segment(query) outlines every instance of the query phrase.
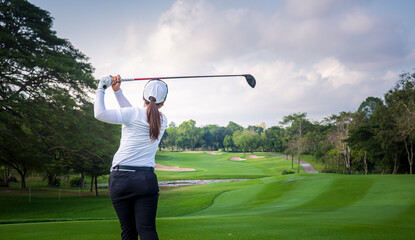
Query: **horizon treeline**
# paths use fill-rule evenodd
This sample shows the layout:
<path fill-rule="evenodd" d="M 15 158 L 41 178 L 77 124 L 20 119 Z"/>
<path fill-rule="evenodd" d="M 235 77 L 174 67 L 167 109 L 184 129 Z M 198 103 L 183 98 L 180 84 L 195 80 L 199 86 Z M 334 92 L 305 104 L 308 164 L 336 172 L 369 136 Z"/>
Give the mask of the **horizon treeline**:
<path fill-rule="evenodd" d="M 414 143 L 415 139 L 415 73 L 402 73 L 395 86 L 384 94 L 384 99 L 373 97 L 367 97 L 355 112 L 341 112 L 327 117 L 320 121 L 312 121 L 307 118 L 307 113 L 296 113 L 285 116 L 279 125 L 266 128 L 264 123 L 254 126 L 243 127 L 232 121 L 225 127 L 216 125 L 208 125 L 197 127 L 194 120 L 185 121 L 177 126 L 174 122 L 170 123 L 159 146 L 173 151 L 182 150 L 215 150 L 249 152 L 260 151 L 278 152 L 299 158 L 305 154 L 312 155 L 312 161 L 320 162 L 325 165 L 324 172 L 349 173 L 355 172 L 391 174 L 404 173 L 413 174 Z"/>

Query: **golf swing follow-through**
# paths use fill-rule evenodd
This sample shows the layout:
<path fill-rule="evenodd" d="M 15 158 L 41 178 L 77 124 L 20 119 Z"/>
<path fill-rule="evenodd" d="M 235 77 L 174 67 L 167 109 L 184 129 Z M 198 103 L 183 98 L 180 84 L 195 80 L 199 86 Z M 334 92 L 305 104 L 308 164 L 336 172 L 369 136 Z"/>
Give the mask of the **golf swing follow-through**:
<path fill-rule="evenodd" d="M 120 222 L 122 231 L 121 239 L 137 239 L 139 235 L 141 240 L 151 240 L 158 239 L 155 223 L 159 192 L 157 177 L 154 172 L 155 164 L 155 156 L 161 139 L 167 126 L 167 117 L 158 110 L 164 105 L 168 92 L 168 85 L 160 79 L 187 78 L 228 77 L 244 76 L 249 85 L 254 89 L 256 82 L 252 75 L 247 74 L 243 75 L 225 75 L 193 76 L 149 78 L 121 79 L 120 75 L 105 77 L 99 81 L 95 99 L 94 110 L 95 119 L 112 124 L 122 124 L 122 133 L 119 148 L 113 158 L 109 180 L 109 189 L 111 200 Z M 149 80 L 144 87 L 143 95 L 144 107 L 133 107 L 123 94 L 121 88 L 121 81 Z M 111 85 L 120 107 L 116 109 L 106 109 L 104 99 L 105 91 Z"/>
<path fill-rule="evenodd" d="M 167 84 L 160 80 L 151 80 L 145 85 L 143 95 L 144 107 L 133 107 L 123 94 L 121 88 L 120 75 L 114 77 L 105 77 L 100 80 L 96 94 L 94 109 L 95 118 L 104 122 L 115 124 L 122 124 L 122 133 L 119 148 L 113 158 L 109 182 L 109 189 L 111 200 L 120 222 L 122 231 L 121 236 L 122 239 L 138 239 L 138 235 L 143 240 L 158 239 L 155 223 L 159 191 L 157 177 L 154 172 L 155 164 L 155 155 L 160 141 L 167 126 L 167 117 L 158 110 L 163 106 L 168 93 Z M 106 109 L 104 101 L 106 83 L 111 85 L 114 92 L 120 108 L 116 109 Z"/>

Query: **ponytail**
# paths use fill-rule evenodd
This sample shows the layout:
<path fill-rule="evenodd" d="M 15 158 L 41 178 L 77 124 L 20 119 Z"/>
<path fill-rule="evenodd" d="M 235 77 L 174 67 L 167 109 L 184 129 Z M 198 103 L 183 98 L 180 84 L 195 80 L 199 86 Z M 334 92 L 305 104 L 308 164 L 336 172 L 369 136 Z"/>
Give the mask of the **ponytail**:
<path fill-rule="evenodd" d="M 161 116 L 158 107 L 158 105 L 163 103 L 156 104 L 156 99 L 152 96 L 148 98 L 151 101 L 145 101 L 147 105 L 147 120 L 150 126 L 149 129 L 149 133 L 151 141 L 153 141 L 157 140 L 160 134 L 161 124 Z"/>

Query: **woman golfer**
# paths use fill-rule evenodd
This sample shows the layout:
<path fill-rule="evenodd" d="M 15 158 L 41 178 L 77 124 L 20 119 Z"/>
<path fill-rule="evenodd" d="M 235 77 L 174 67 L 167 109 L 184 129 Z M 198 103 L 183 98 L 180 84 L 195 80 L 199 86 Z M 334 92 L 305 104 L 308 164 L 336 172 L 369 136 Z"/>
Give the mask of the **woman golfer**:
<path fill-rule="evenodd" d="M 94 108 L 95 118 L 104 122 L 115 124 L 122 124 L 122 134 L 119 148 L 113 159 L 109 181 L 110 196 L 114 207 L 120 222 L 122 231 L 121 235 L 122 239 L 133 239 L 137 240 L 139 235 L 141 240 L 158 239 L 155 223 L 159 191 L 157 178 L 154 172 L 155 164 L 155 155 L 160 141 L 167 125 L 167 119 L 159 110 L 163 105 L 168 93 L 168 87 L 162 80 L 150 80 L 145 86 L 143 95 L 144 105 L 142 108 L 132 106 L 122 93 L 120 86 L 120 75 L 114 77 L 111 76 L 101 79 L 96 92 L 96 96 Z M 106 110 L 104 102 L 105 87 L 111 84 L 120 107 L 119 109 Z"/>

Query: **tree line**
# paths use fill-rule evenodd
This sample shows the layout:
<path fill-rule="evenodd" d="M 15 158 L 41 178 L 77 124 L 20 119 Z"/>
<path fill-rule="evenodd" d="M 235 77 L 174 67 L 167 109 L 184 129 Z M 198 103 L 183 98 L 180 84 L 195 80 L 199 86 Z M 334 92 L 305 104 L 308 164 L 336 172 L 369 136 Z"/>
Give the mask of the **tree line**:
<path fill-rule="evenodd" d="M 265 124 L 245 128 L 232 121 L 225 127 L 214 125 L 208 125 L 197 128 L 195 120 L 186 121 L 177 126 L 174 122 L 170 124 L 162 140 L 161 146 L 170 150 L 216 150 L 249 152 L 258 151 L 267 151 L 284 153 L 301 159 L 302 155 L 307 154 L 312 155 L 312 161 L 318 161 L 324 164 L 326 172 L 345 172 L 350 174 L 354 171 L 369 173 L 413 173 L 414 144 L 415 140 L 415 73 L 402 73 L 394 87 L 384 94 L 384 98 L 370 97 L 366 98 L 355 112 L 341 112 L 327 117 L 320 121 L 313 121 L 308 118 L 306 113 L 296 113 L 286 116 L 276 125 L 265 129 Z"/>

